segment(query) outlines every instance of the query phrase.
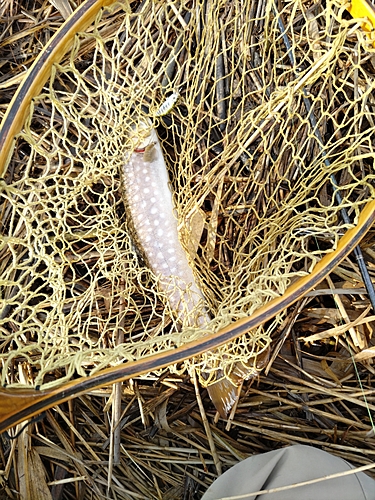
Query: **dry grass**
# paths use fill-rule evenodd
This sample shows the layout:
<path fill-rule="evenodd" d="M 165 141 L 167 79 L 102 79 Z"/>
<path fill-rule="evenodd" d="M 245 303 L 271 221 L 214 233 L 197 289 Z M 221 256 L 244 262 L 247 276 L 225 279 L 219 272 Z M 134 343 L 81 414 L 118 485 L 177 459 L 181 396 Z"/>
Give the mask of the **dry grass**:
<path fill-rule="evenodd" d="M 311 444 L 343 458 L 358 466 L 373 463 L 375 454 L 374 427 L 372 417 L 375 407 L 374 367 L 375 343 L 373 339 L 374 318 L 371 314 L 360 274 L 352 259 L 347 259 L 316 292 L 311 294 L 289 311 L 285 321 L 273 335 L 273 357 L 266 372 L 259 379 L 245 383 L 235 413 L 226 421 L 219 419 L 215 424 L 215 413 L 206 392 L 200 389 L 188 378 L 165 376 L 160 378 L 144 377 L 134 379 L 130 385 L 118 386 L 116 396 L 111 388 L 88 394 L 47 412 L 43 419 L 33 424 L 14 441 L 2 435 L 0 448 L 0 498 L 76 499 L 199 499 L 220 471 L 224 471 L 246 457 L 296 443 Z M 0 111 L 2 115 L 23 76 L 45 43 L 61 24 L 71 8 L 83 2 L 49 1 L 14 2 L 5 0 L 0 7 L 2 21 L 0 43 Z M 375 264 L 374 236 L 371 232 L 363 245 L 372 278 Z M 113 397 L 122 400 L 116 421 L 111 423 L 111 405 Z M 118 444 L 112 444 L 110 431 L 117 428 Z M 199 409 L 200 397 L 204 411 Z"/>

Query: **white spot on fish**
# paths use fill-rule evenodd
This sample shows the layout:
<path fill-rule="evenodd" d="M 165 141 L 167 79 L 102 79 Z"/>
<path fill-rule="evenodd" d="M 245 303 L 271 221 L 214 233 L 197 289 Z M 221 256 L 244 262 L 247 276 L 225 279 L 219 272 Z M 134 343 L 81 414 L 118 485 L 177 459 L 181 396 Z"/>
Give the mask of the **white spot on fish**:
<path fill-rule="evenodd" d="M 159 225 L 159 220 L 155 219 L 157 220 L 154 220 L 154 225 L 157 226 Z"/>
<path fill-rule="evenodd" d="M 157 231 L 157 235 L 160 236 L 162 236 L 164 232 L 162 229 L 158 229 Z"/>
<path fill-rule="evenodd" d="M 154 215 L 155 214 L 156 214 L 158 210 L 157 209 L 156 207 L 151 207 L 150 212 L 150 213 Z"/>
<path fill-rule="evenodd" d="M 143 194 L 148 194 L 150 192 L 149 188 L 144 188 L 143 192 L 145 193 Z"/>

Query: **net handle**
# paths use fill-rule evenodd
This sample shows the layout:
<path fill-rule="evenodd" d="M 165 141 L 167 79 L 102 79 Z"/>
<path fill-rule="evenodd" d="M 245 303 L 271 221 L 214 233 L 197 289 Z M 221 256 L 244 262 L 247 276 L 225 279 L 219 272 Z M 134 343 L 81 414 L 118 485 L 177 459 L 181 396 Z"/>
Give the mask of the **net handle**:
<path fill-rule="evenodd" d="M 375 24 L 375 7 L 371 4 L 369 0 L 353 0 L 346 8 L 353 18 L 367 18 L 367 21 L 360 24 L 362 28 L 367 34 L 372 41 L 373 46 L 375 47 L 375 37 L 373 33 Z"/>

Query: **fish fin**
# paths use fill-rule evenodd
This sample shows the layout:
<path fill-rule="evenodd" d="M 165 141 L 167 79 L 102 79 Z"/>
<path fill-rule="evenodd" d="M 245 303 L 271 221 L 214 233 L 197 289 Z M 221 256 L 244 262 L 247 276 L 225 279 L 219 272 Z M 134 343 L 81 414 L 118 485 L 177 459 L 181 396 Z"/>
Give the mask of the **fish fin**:
<path fill-rule="evenodd" d="M 208 393 L 216 409 L 219 413 L 222 418 L 226 418 L 228 414 L 236 402 L 238 398 L 238 386 L 226 378 L 222 378 L 207 387 Z"/>
<path fill-rule="evenodd" d="M 268 361 L 270 352 L 269 346 L 267 349 L 256 357 L 256 362 L 250 365 L 242 363 L 236 363 L 233 368 L 229 376 L 223 377 L 223 373 L 220 369 L 218 373 L 222 376 L 219 380 L 207 386 L 208 393 L 215 407 L 222 418 L 226 418 L 229 413 L 239 398 L 239 387 L 243 382 L 259 375 L 260 371 L 264 368 Z"/>

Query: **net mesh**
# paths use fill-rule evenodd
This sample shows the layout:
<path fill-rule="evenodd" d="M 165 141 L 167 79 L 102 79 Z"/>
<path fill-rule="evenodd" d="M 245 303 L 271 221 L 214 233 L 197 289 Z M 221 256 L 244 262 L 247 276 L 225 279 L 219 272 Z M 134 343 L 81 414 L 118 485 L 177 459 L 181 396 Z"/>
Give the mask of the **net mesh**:
<path fill-rule="evenodd" d="M 1 309 L 0 324 L 2 384 L 20 385 L 19 372 L 22 366 L 33 386 L 50 387 L 74 376 L 169 349 L 197 339 L 251 313 L 271 299 L 283 293 L 295 278 L 311 271 L 313 264 L 334 247 L 347 227 L 341 221 L 339 208 L 346 207 L 354 223 L 363 204 L 374 195 L 374 99 L 372 93 L 375 51 L 355 20 L 350 20 L 339 2 L 316 3 L 297 1 L 283 4 L 282 14 L 297 67 L 292 67 L 270 2 L 208 1 L 155 2 L 146 0 L 140 4 L 116 4 L 101 11 L 88 31 L 76 35 L 71 51 L 52 70 L 47 84 L 34 100 L 23 129 L 17 136 L 15 150 L 1 185 L 2 240 L 0 250 Z M 181 326 L 165 292 L 137 249 L 124 202 L 121 170 L 133 148 L 132 133 L 141 120 L 157 130 L 168 168 L 182 243 L 206 303 L 211 321 L 204 327 Z M 270 344 L 272 331 L 282 319 L 280 315 L 274 321 L 195 361 L 195 368 L 208 365 L 228 376 L 235 362 L 249 363 Z M 315 138 L 303 100 L 305 88 L 325 144 Z M 343 202 L 337 206 L 329 178 L 334 172 Z M 190 361 L 173 369 L 183 371 L 192 365 Z"/>

